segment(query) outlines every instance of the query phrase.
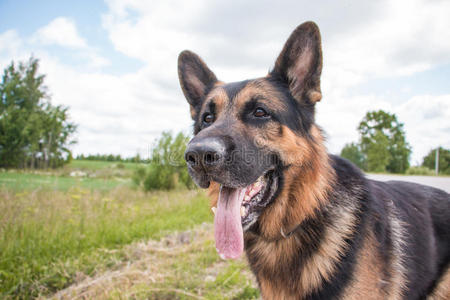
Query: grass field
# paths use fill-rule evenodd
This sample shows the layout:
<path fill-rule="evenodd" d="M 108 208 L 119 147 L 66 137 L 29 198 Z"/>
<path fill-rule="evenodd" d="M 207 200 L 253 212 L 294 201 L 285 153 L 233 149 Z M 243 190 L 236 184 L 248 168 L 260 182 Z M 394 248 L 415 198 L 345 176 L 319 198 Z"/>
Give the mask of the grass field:
<path fill-rule="evenodd" d="M 130 186 L 131 181 L 125 178 L 119 178 L 111 179 L 99 178 L 77 177 L 61 176 L 50 174 L 37 174 L 22 172 L 9 171 L 9 172 L 0 172 L 0 188 L 18 191 L 43 190 L 57 190 L 66 191 L 74 187 L 91 190 L 106 191 L 119 186 Z"/>
<path fill-rule="evenodd" d="M 54 172 L 31 173 L 23 172 L 0 172 L 0 269 L 0 298 L 5 299 L 43 297 L 121 299 L 125 298 L 166 299 L 251 299 L 259 296 L 244 261 L 224 262 L 217 255 L 214 247 L 212 221 L 207 199 L 203 192 L 182 190 L 167 192 L 144 193 L 132 187 L 131 182 L 127 176 L 114 176 L 117 168 L 113 163 L 76 161 L 73 165 Z M 81 176 L 66 175 L 75 170 L 87 170 L 91 172 Z M 129 164 L 119 169 L 132 170 L 136 166 Z M 88 177 L 102 171 L 103 177 Z"/>

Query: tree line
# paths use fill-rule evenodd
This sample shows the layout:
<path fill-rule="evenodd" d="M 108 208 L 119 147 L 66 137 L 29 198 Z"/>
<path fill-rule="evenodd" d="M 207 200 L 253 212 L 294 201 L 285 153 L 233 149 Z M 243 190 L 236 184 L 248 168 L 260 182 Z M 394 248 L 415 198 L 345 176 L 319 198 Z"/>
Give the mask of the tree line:
<path fill-rule="evenodd" d="M 148 163 L 149 161 L 150 160 L 146 159 L 141 158 L 139 154 L 134 155 L 136 156 L 130 157 L 123 157 L 119 154 L 120 155 L 108 154 L 87 154 L 89 155 L 79 154 L 81 155 L 77 155 L 75 159 L 78 160 L 102 161 L 115 162 L 127 162 L 144 163 Z"/>
<path fill-rule="evenodd" d="M 55 168 L 61 166 L 72 158 L 69 146 L 76 142 L 71 138 L 77 127 L 74 123 L 69 120 L 68 107 L 51 104 L 51 98 L 44 83 L 45 75 L 38 74 L 39 60 L 32 57 L 27 61 L 16 64 L 12 62 L 4 71 L 0 83 L 0 167 L 7 168 Z"/>

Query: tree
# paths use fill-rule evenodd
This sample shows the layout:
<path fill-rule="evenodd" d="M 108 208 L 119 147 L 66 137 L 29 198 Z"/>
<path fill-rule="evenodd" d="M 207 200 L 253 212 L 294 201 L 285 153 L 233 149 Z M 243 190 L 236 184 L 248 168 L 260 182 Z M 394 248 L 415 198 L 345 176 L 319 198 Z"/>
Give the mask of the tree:
<path fill-rule="evenodd" d="M 358 126 L 358 130 L 360 134 L 360 142 L 361 150 L 367 161 L 367 167 L 368 171 L 387 171 L 393 173 L 404 173 L 409 167 L 409 159 L 411 152 L 411 148 L 406 140 L 403 124 L 398 121 L 395 114 L 390 114 L 382 110 L 376 111 L 368 112 Z"/>
<path fill-rule="evenodd" d="M 449 174 L 450 176 L 450 150 L 440 147 L 439 150 L 439 173 L 444 174 Z M 423 159 L 423 161 L 422 166 L 431 169 L 435 169 L 436 155 L 436 149 L 432 149 Z"/>
<path fill-rule="evenodd" d="M 342 150 L 340 156 L 347 159 L 352 162 L 360 168 L 362 169 L 366 169 L 364 154 L 361 151 L 360 146 L 356 143 L 349 143 L 351 144 L 346 144 Z"/>
<path fill-rule="evenodd" d="M 372 141 L 366 145 L 367 163 L 367 169 L 372 172 L 376 172 L 378 173 L 382 172 L 386 172 L 389 163 L 391 159 L 391 154 L 389 151 L 389 142 L 388 138 L 384 135 L 382 131 L 376 130 L 372 138 Z"/>
<path fill-rule="evenodd" d="M 0 84 L 0 167 L 56 167 L 61 165 L 71 157 L 68 146 L 75 142 L 70 138 L 76 129 L 76 125 L 68 120 L 68 108 L 63 106 L 53 106 L 44 83 L 45 75 L 38 75 L 39 61 L 32 57 L 25 63 L 21 62 L 17 65 L 13 62 L 5 69 Z"/>

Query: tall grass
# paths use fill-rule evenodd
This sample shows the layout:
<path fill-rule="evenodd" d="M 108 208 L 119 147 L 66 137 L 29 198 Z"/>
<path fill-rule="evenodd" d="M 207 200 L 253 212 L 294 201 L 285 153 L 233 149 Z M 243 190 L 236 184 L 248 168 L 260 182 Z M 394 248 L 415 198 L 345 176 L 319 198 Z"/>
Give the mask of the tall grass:
<path fill-rule="evenodd" d="M 91 189 L 81 186 L 65 190 L 33 189 L 0 188 L 0 296 L 26 298 L 54 292 L 69 285 L 78 272 L 91 273 L 97 268 L 106 267 L 119 257 L 117 253 L 108 251 L 141 239 L 157 239 L 174 230 L 182 230 L 203 222 L 212 222 L 212 217 L 208 209 L 207 200 L 203 193 L 198 191 L 181 191 L 144 193 L 125 186 L 103 190 Z M 103 253 L 97 249 L 106 249 Z"/>

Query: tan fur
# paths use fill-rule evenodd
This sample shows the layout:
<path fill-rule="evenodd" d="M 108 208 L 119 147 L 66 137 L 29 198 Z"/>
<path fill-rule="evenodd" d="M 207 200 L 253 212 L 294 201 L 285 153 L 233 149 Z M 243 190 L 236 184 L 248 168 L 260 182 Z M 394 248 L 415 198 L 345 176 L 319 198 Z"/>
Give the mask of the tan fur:
<path fill-rule="evenodd" d="M 363 247 L 357 258 L 357 264 L 354 276 L 353 282 L 348 286 L 343 295 L 343 299 L 360 300 L 362 296 L 365 299 L 383 299 L 398 300 L 403 299 L 403 291 L 406 285 L 405 272 L 403 264 L 403 228 L 404 224 L 398 219 L 392 202 L 388 201 L 387 205 L 390 217 L 389 217 L 392 235 L 393 247 L 393 253 L 392 260 L 387 267 L 387 270 L 390 275 L 388 279 L 383 278 L 383 272 L 382 267 L 385 262 L 380 256 L 376 248 L 377 242 L 372 233 L 369 233 L 364 242 Z"/>
<path fill-rule="evenodd" d="M 339 262 L 339 256 L 345 251 L 346 247 L 344 239 L 352 234 L 354 219 L 354 215 L 350 211 L 344 212 L 341 219 L 336 220 L 336 224 L 328 228 L 319 249 L 305 264 L 301 273 L 300 282 L 290 282 L 293 291 L 299 290 L 304 293 L 308 293 L 318 288 L 322 283 L 322 279 L 329 280 L 335 269 L 336 262 Z M 260 280 L 261 289 L 264 299 L 275 299 L 270 296 L 276 292 L 271 289 L 277 285 L 277 278 L 271 275 L 280 265 L 294 263 L 291 259 L 300 246 L 298 240 L 294 238 L 288 239 L 281 239 L 275 242 L 259 239 L 255 246 L 251 250 L 251 254 L 260 258 L 261 272 L 257 276 Z M 292 295 L 288 294 L 289 290 L 284 292 L 283 299 L 294 299 L 299 296 L 294 293 Z"/>
<path fill-rule="evenodd" d="M 260 279 L 260 287 L 263 292 L 262 293 L 263 299 L 267 299 L 288 300 L 295 300 L 299 298 L 288 294 L 284 291 L 277 288 L 277 283 L 269 279 Z"/>
<path fill-rule="evenodd" d="M 357 264 L 354 273 L 353 280 L 345 290 L 344 290 L 342 298 L 350 300 L 375 300 L 390 299 L 386 290 L 388 283 L 383 276 L 383 271 L 382 269 L 384 262 L 376 248 L 377 242 L 372 233 L 369 233 L 365 240 L 362 248 L 357 256 Z"/>
<path fill-rule="evenodd" d="M 427 300 L 449 300 L 450 298 L 450 268 L 447 268 L 446 272 L 443 275 L 439 281 L 436 287 L 430 296 L 427 297 Z"/>
<path fill-rule="evenodd" d="M 226 94 L 222 89 L 217 88 L 221 86 L 225 83 L 218 81 L 214 84 L 215 89 L 208 94 L 208 98 L 206 99 L 210 99 L 214 97 L 217 97 L 216 101 L 219 108 L 224 107 L 221 104 L 228 100 L 228 98 Z M 193 105 L 190 105 L 190 112 L 192 119 L 195 119 L 197 114 L 196 109 Z M 208 101 L 204 101 L 200 113 L 200 115 L 203 110 L 204 112 L 205 103 L 210 102 Z M 197 78 L 193 78 L 189 80 L 194 80 L 197 84 L 201 84 L 201 83 Z M 182 87 L 184 91 L 185 89 L 182 83 Z"/>
<path fill-rule="evenodd" d="M 220 189 L 220 184 L 216 182 L 211 181 L 208 190 L 208 195 L 210 199 L 210 206 L 213 207 L 217 207 L 218 198 Z"/>
<path fill-rule="evenodd" d="M 289 169 L 284 172 L 284 183 L 285 187 L 275 203 L 270 207 L 266 209 L 260 217 L 261 230 L 261 234 L 268 239 L 272 239 L 280 237 L 280 229 L 288 232 L 303 221 L 307 217 L 313 215 L 315 210 L 325 201 L 327 194 L 334 179 L 334 172 L 329 164 L 325 148 L 322 143 L 322 138 L 317 127 L 311 129 L 315 141 L 309 141 L 295 134 L 288 128 L 283 125 L 283 135 L 270 146 L 274 149 L 280 149 L 281 159 L 290 164 Z"/>
<path fill-rule="evenodd" d="M 298 243 L 296 239 L 281 239 L 275 242 L 262 239 L 250 250 L 254 254 L 262 258 L 261 260 L 262 264 L 264 264 L 263 268 L 268 270 L 270 272 L 274 270 L 278 267 L 280 263 L 289 262 L 290 257 L 294 254 L 294 252 L 298 246 Z M 283 255 L 275 255 L 279 253 L 283 253 Z M 250 232 L 249 235 L 253 235 Z"/>
<path fill-rule="evenodd" d="M 321 92 L 312 90 L 307 93 L 307 95 L 308 99 L 312 102 L 315 103 L 313 102 L 318 102 L 322 99 L 322 95 Z"/>
<path fill-rule="evenodd" d="M 241 111 L 247 101 L 248 101 L 254 96 L 259 96 L 259 100 L 269 106 L 274 110 L 282 110 L 286 109 L 286 104 L 281 100 L 282 96 L 279 91 L 275 90 L 272 85 L 268 84 L 265 79 L 259 79 L 251 82 L 236 95 L 233 101 L 235 111 Z"/>
<path fill-rule="evenodd" d="M 390 200 L 386 203 L 389 211 L 389 218 L 392 236 L 393 252 L 390 272 L 391 274 L 389 294 L 389 298 L 394 300 L 399 299 L 403 299 L 403 292 L 407 284 L 406 277 L 406 272 L 405 268 L 403 264 L 403 256 L 405 255 L 403 250 L 405 233 L 403 228 L 406 226 L 397 216 L 393 202 Z"/>
<path fill-rule="evenodd" d="M 347 247 L 347 245 L 344 240 L 352 235 L 355 222 L 354 207 L 347 207 L 348 210 L 340 212 L 341 217 L 335 220 L 336 223 L 327 228 L 325 236 L 318 250 L 309 261 L 305 264 L 301 282 L 304 291 L 309 291 L 316 290 L 322 284 L 322 280 L 329 281 L 335 270 L 336 263 L 339 263 L 339 257 L 344 254 Z"/>
<path fill-rule="evenodd" d="M 202 106 L 201 113 L 205 111 L 206 108 L 212 100 L 214 102 L 216 106 L 216 115 L 220 115 L 220 113 L 224 111 L 229 101 L 228 97 L 226 93 L 223 88 L 220 88 L 220 85 L 216 85 L 218 86 L 215 88 L 209 93 Z"/>
<path fill-rule="evenodd" d="M 345 239 L 350 237 L 353 233 L 354 225 L 356 221 L 355 216 L 355 207 L 350 204 L 345 208 L 331 213 L 336 215 L 334 223 L 327 228 L 319 248 L 305 264 L 300 272 L 301 276 L 299 282 L 291 282 L 293 294 L 289 295 L 289 291 L 283 291 L 287 294 L 282 295 L 286 299 L 295 298 L 295 292 L 299 290 L 303 293 L 308 293 L 319 288 L 324 280 L 330 280 L 341 255 L 343 255 L 347 247 Z M 273 285 L 277 286 L 277 277 L 272 275 L 276 272 L 280 265 L 287 265 L 297 262 L 292 261 L 292 258 L 301 246 L 296 238 L 292 237 L 287 239 L 282 238 L 276 241 L 262 239 L 258 239 L 254 247 L 249 250 L 251 255 L 259 258 L 260 272 L 257 276 L 261 283 L 261 289 L 264 299 L 271 299 Z M 254 238 L 251 233 L 247 233 L 245 238 L 249 239 Z"/>

